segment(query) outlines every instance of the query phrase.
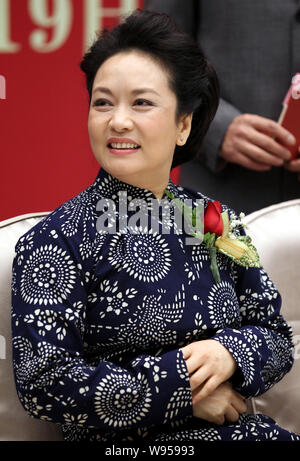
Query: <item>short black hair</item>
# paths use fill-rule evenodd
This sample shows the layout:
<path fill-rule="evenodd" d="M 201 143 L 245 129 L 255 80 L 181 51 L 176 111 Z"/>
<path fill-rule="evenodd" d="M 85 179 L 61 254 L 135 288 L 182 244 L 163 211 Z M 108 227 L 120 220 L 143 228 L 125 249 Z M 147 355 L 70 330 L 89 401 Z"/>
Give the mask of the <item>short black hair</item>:
<path fill-rule="evenodd" d="M 177 100 L 176 121 L 181 116 L 193 113 L 191 132 L 187 141 L 184 146 L 176 146 L 171 169 L 192 159 L 198 154 L 205 135 L 216 112 L 219 102 L 219 84 L 215 70 L 203 53 L 200 47 L 191 36 L 181 31 L 171 18 L 167 14 L 138 9 L 111 31 L 106 29 L 96 34 L 96 39 L 84 56 L 80 64 L 80 68 L 86 74 L 86 83 L 89 96 L 89 104 L 91 101 L 92 89 L 95 76 L 99 68 L 107 59 L 120 52 L 139 51 L 147 54 L 162 65 L 169 74 L 169 87 L 175 93 Z"/>

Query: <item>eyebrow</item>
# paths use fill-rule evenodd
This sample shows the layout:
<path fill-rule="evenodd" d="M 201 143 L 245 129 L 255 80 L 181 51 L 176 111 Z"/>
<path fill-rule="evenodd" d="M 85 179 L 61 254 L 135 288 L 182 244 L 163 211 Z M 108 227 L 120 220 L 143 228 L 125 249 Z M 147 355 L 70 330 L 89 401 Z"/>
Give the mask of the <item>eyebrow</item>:
<path fill-rule="evenodd" d="M 159 95 L 154 89 L 150 88 L 137 88 L 139 89 L 135 89 L 130 92 L 134 95 L 138 95 L 143 93 L 150 92 L 155 94 L 159 96 Z M 93 92 L 94 93 L 99 92 L 99 91 L 109 95 L 113 96 L 113 94 L 109 88 L 103 87 L 96 87 Z"/>

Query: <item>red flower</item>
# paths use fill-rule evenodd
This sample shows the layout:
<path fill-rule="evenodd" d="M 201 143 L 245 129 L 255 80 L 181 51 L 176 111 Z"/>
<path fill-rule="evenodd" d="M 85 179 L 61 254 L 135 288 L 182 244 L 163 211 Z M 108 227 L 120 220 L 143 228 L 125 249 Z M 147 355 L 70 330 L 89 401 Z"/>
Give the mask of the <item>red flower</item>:
<path fill-rule="evenodd" d="M 222 235 L 223 229 L 223 223 L 221 215 L 222 209 L 221 205 L 219 201 L 210 201 L 208 204 L 206 209 L 204 213 L 204 233 L 214 233 L 219 236 Z"/>

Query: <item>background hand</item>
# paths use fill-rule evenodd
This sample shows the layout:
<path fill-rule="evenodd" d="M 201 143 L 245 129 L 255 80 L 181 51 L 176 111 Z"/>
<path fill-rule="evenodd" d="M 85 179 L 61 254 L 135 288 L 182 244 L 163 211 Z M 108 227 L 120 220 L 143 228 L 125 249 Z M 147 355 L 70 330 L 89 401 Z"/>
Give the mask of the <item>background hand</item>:
<path fill-rule="evenodd" d="M 220 425 L 224 424 L 225 420 L 231 422 L 236 422 L 241 414 L 246 412 L 247 406 L 243 397 L 233 389 L 230 383 L 226 382 L 218 386 L 212 394 L 206 397 L 199 402 L 193 405 L 193 416 Z M 199 390 L 201 390 L 201 386 L 192 393 L 193 397 L 193 401 Z"/>
<path fill-rule="evenodd" d="M 291 154 L 287 148 L 288 145 L 294 144 L 296 140 L 292 134 L 273 120 L 252 114 L 243 114 L 234 118 L 227 130 L 221 148 L 221 155 L 226 161 L 238 164 L 249 169 L 259 171 L 264 171 L 268 170 L 273 166 L 281 166 L 290 159 Z"/>
<path fill-rule="evenodd" d="M 230 352 L 219 342 L 216 340 L 210 339 L 208 340 L 196 341 L 182 348 L 181 349 L 186 362 L 186 364 L 190 379 L 190 386 L 192 392 L 201 385 L 204 384 L 200 391 L 198 391 L 195 397 L 195 403 L 212 393 L 220 384 L 228 380 L 233 374 L 237 367 L 235 360 Z"/>
<path fill-rule="evenodd" d="M 298 174 L 298 181 L 300 181 L 300 158 L 296 158 L 298 159 L 292 160 L 292 161 L 287 163 L 284 165 L 286 169 L 290 171 Z M 299 148 L 299 155 L 300 153 L 300 146 Z"/>

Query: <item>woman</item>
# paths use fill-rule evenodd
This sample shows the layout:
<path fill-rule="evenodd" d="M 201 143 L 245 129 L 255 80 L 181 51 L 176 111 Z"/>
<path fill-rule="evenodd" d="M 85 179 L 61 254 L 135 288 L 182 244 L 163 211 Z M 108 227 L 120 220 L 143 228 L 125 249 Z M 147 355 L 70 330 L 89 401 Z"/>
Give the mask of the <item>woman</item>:
<path fill-rule="evenodd" d="M 115 441 L 132 440 L 207 440 L 264 439 L 296 440 L 298 436 L 282 429 L 266 415 L 246 415 L 245 398 L 264 393 L 292 367 L 291 331 L 280 314 L 280 296 L 262 268 L 244 268 L 219 252 L 216 261 L 221 280 L 216 284 L 210 268 L 210 254 L 204 243 L 187 245 L 185 232 L 179 232 L 174 207 L 165 223 L 168 232 L 160 233 L 153 231 L 153 222 L 162 224 L 163 219 L 152 212 L 158 204 L 168 205 L 172 197 L 181 200 L 190 199 L 196 207 L 202 199 L 207 209 L 209 201 L 198 192 L 174 185 L 169 178 L 171 168 L 193 157 L 207 130 L 217 108 L 218 90 L 216 75 L 196 44 L 175 28 L 168 16 L 138 10 L 112 31 L 102 33 L 84 57 L 80 67 L 86 74 L 90 105 L 88 127 L 92 150 L 101 167 L 95 182 L 80 194 L 61 206 L 39 223 L 18 241 L 14 263 L 12 313 L 15 379 L 19 397 L 24 407 L 32 416 L 61 424 L 65 440 Z M 141 210 L 136 214 L 136 199 L 140 201 Z"/>

